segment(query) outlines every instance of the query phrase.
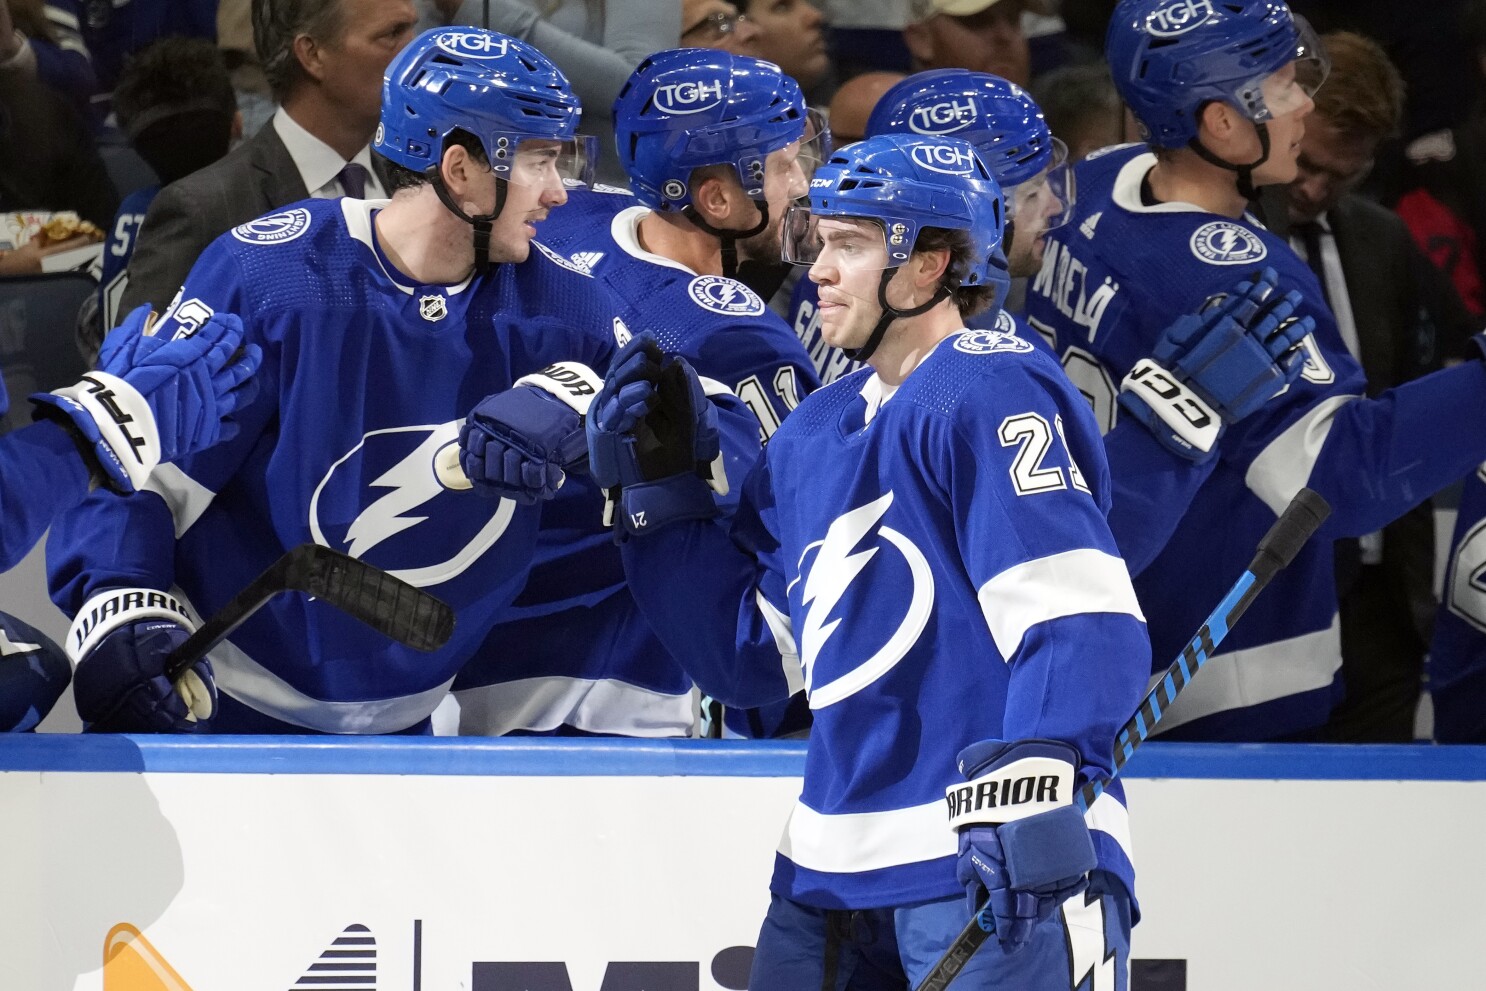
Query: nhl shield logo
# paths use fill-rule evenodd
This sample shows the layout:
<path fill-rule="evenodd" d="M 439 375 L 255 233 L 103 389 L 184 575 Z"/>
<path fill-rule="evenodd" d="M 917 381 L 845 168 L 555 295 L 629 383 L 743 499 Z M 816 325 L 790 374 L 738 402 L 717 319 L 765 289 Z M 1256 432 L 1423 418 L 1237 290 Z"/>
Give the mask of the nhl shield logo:
<path fill-rule="evenodd" d="M 419 297 L 419 308 L 420 316 L 427 321 L 435 322 L 443 319 L 447 313 L 447 304 L 444 295 L 432 294 Z"/>

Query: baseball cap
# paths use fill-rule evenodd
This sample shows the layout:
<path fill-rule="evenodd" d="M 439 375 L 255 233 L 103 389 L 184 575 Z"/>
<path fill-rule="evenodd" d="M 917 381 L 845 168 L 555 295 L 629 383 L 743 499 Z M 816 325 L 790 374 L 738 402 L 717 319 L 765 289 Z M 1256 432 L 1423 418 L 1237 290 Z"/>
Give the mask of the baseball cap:
<path fill-rule="evenodd" d="M 999 3 L 1003 0 L 911 0 L 911 22 L 917 22 L 926 20 L 938 14 L 953 16 L 973 16 Z"/>

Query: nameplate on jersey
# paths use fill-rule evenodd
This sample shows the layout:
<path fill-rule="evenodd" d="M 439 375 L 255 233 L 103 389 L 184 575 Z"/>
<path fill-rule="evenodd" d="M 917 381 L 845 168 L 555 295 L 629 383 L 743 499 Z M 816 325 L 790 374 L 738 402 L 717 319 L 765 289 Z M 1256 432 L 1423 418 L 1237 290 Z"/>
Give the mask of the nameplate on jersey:
<path fill-rule="evenodd" d="M 1030 342 L 1004 330 L 971 330 L 956 335 L 953 346 L 956 350 L 969 354 L 978 355 L 998 353 L 1025 353 L 1033 351 L 1033 346 Z"/>
<path fill-rule="evenodd" d="M 712 275 L 701 275 L 692 280 L 688 287 L 689 296 L 700 306 L 710 311 L 729 316 L 757 316 L 763 314 L 766 308 L 764 300 L 750 288 L 734 279 Z"/>
<path fill-rule="evenodd" d="M 957 829 L 972 825 L 998 825 L 1050 811 L 1071 804 L 1073 798 L 1074 768 L 1068 761 L 1050 757 L 1025 757 L 999 768 L 989 774 L 946 788 L 946 798 L 951 828 Z"/>
<path fill-rule="evenodd" d="M 311 214 L 306 208 L 296 208 L 262 217 L 231 229 L 233 237 L 244 243 L 259 245 L 277 245 L 289 242 L 303 235 L 311 226 Z"/>
<path fill-rule="evenodd" d="M 1253 231 L 1232 221 L 1214 221 L 1199 227 L 1190 237 L 1190 246 L 1194 256 L 1203 261 L 1215 265 L 1234 265 L 1251 264 L 1266 257 L 1268 250 L 1262 239 Z"/>

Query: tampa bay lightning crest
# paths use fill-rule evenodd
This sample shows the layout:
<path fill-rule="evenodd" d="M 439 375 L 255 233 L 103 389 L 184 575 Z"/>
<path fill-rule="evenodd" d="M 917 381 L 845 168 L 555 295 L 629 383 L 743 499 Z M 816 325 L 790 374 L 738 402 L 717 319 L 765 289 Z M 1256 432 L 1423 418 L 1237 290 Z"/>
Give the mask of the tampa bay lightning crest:
<path fill-rule="evenodd" d="M 999 330 L 970 330 L 955 336 L 953 346 L 956 350 L 969 354 L 980 355 L 998 353 L 1027 353 L 1033 351 L 1033 344 L 1009 331 Z"/>
<path fill-rule="evenodd" d="M 307 209 L 301 207 L 264 216 L 234 228 L 232 232 L 233 237 L 244 243 L 260 245 L 278 245 L 294 240 L 306 232 L 311 225 L 311 215 Z"/>
<path fill-rule="evenodd" d="M 415 586 L 435 586 L 463 573 L 499 540 L 509 525 L 516 506 L 510 500 L 488 501 L 463 488 L 447 487 L 438 466 L 438 451 L 457 441 L 460 421 L 370 431 L 329 467 L 311 496 L 308 524 L 314 540 L 384 569 Z"/>
<path fill-rule="evenodd" d="M 702 275 L 692 280 L 688 287 L 689 296 L 700 306 L 717 313 L 730 316 L 756 316 L 765 312 L 765 303 L 759 295 L 742 283 L 722 276 Z"/>
<path fill-rule="evenodd" d="M 810 707 L 817 710 L 853 695 L 890 672 L 916 644 L 929 622 L 935 595 L 933 574 L 925 555 L 903 532 L 881 524 L 895 497 L 891 491 L 874 501 L 845 513 L 831 523 L 824 539 L 808 544 L 799 564 L 798 586 L 804 621 L 797 633 Z M 832 640 L 842 622 L 853 623 L 851 635 Z M 853 644 L 849 653 L 829 650 L 844 640 Z M 881 589 L 894 591 L 885 601 Z"/>
<path fill-rule="evenodd" d="M 1199 227 L 1191 236 L 1190 245 L 1195 257 L 1214 265 L 1231 265 L 1250 264 L 1264 258 L 1267 254 L 1267 247 L 1257 234 L 1245 227 L 1230 221 L 1214 221 Z"/>

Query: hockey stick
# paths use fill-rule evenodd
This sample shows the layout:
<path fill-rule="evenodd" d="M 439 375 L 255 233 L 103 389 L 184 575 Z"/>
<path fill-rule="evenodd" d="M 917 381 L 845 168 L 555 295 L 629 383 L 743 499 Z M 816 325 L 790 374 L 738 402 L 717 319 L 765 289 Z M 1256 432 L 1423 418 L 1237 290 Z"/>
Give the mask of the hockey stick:
<path fill-rule="evenodd" d="M 1115 738 L 1112 774 L 1089 781 L 1077 794 L 1073 804 L 1083 813 L 1103 794 L 1113 777 L 1119 774 L 1137 747 L 1148 739 L 1178 694 L 1208 660 L 1258 594 L 1281 568 L 1287 566 L 1330 513 L 1329 505 L 1319 494 L 1307 488 L 1301 489 L 1263 538 L 1247 570 L 1226 594 Z M 919 985 L 915 991 L 943 991 L 962 970 L 979 947 L 995 932 L 989 901 L 973 917 Z"/>
<path fill-rule="evenodd" d="M 453 631 L 454 615 L 449 606 L 437 598 L 376 567 L 319 544 L 306 543 L 294 548 L 277 560 L 219 610 L 166 658 L 166 676 L 172 683 L 276 594 L 295 590 L 321 600 L 397 642 L 428 653 L 445 645 Z"/>

